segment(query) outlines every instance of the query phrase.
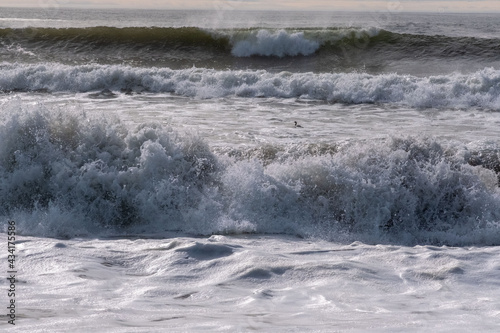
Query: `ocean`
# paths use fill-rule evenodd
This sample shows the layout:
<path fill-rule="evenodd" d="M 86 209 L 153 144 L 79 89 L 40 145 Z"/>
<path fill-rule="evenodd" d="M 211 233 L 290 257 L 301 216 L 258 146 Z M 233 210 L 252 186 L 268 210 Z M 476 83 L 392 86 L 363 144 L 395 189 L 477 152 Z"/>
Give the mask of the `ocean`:
<path fill-rule="evenodd" d="M 4 242 L 2 288 L 9 291 L 3 301 L 0 328 L 34 332 L 198 332 L 384 332 L 391 331 L 420 332 L 497 332 L 500 328 L 500 34 L 499 14 L 403 13 L 394 8 L 375 12 L 285 12 L 237 11 L 229 4 L 212 11 L 41 9 L 0 8 L 0 223 Z"/>

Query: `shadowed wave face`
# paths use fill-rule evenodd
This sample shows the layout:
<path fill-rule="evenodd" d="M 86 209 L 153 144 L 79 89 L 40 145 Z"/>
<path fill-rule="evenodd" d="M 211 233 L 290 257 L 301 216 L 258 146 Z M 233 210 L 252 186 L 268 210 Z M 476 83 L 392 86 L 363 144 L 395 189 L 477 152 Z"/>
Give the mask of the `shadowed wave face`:
<path fill-rule="evenodd" d="M 85 64 L 89 63 L 110 64 L 122 63 L 139 66 L 153 66 L 177 68 L 198 67 L 221 69 L 240 68 L 281 70 L 285 65 L 289 70 L 302 71 L 327 72 L 350 69 L 359 69 L 375 73 L 396 67 L 395 62 L 402 68 L 407 61 L 410 65 L 416 56 L 421 60 L 442 62 L 441 66 L 451 61 L 468 61 L 477 63 L 478 68 L 500 63 L 500 39 L 486 38 L 434 36 L 393 33 L 387 30 L 372 28 L 305 28 L 271 29 L 267 28 L 231 29 L 204 29 L 192 27 L 175 28 L 143 27 L 118 28 L 112 27 L 90 27 L 86 28 L 46 28 L 0 29 L 0 44 L 4 47 L 0 54 L 0 61 L 11 61 L 14 56 L 19 62 L 52 61 L 69 64 Z"/>

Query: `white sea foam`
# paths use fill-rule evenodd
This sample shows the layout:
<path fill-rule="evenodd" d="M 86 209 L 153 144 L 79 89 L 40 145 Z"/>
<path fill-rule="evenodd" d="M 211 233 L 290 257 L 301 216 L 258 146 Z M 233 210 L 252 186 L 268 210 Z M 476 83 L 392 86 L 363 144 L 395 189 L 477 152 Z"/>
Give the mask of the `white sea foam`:
<path fill-rule="evenodd" d="M 228 96 L 294 98 L 309 99 L 350 104 L 371 103 L 393 103 L 419 108 L 460 108 L 477 107 L 500 111 L 500 70 L 488 68 L 469 74 L 454 74 L 425 77 L 417 77 L 408 75 L 388 74 L 373 75 L 361 73 L 339 73 L 325 74 L 254 71 L 219 71 L 208 69 L 194 68 L 182 70 L 173 70 L 165 68 L 136 68 L 127 66 L 107 65 L 70 66 L 57 64 L 21 65 L 4 63 L 0 68 L 0 90 L 6 91 L 23 90 L 37 90 L 87 92 L 109 89 L 118 92 L 122 90 L 139 92 L 172 93 L 184 96 L 202 98 L 214 98 Z"/>
<path fill-rule="evenodd" d="M 204 235 L 216 232 L 229 233 L 290 233 L 336 240 L 361 240 L 372 243 L 378 242 L 449 244 L 497 244 L 500 237 L 500 193 L 494 171 L 498 166 L 497 151 L 470 151 L 462 144 L 423 137 L 389 138 L 385 141 L 360 142 L 325 150 L 296 146 L 288 154 L 276 145 L 272 154 L 240 150 L 238 159 L 215 154 L 199 136 L 179 134 L 157 122 L 128 126 L 116 118 L 91 116 L 79 111 L 63 110 L 48 110 L 42 105 L 26 105 L 15 99 L 2 106 L 2 123 L 0 127 L 0 194 L 3 204 L 0 211 L 4 221 L 11 217 L 19 221 L 18 229 L 21 234 L 70 237 L 107 233 L 177 230 Z"/>
<path fill-rule="evenodd" d="M 64 331 L 79 332 L 100 331 L 113 332 L 239 332 L 256 331 L 271 332 L 398 331 L 460 332 L 465 331 L 496 332 L 498 325 L 500 294 L 498 286 L 500 247 L 455 248 L 428 246 L 405 247 L 401 246 L 367 245 L 357 242 L 343 245 L 317 240 L 313 241 L 280 235 L 234 237 L 217 235 L 206 238 L 191 238 L 176 234 L 169 234 L 160 239 L 135 238 L 111 238 L 61 240 L 48 238 L 22 237 L 17 245 L 18 274 L 16 307 L 18 315 L 15 330 L 37 333 Z M 7 251 L 2 251 L 0 259 L 7 262 Z M 5 319 L 0 325 L 6 331 L 8 323 Z"/>
<path fill-rule="evenodd" d="M 280 57 L 302 55 L 306 56 L 314 53 L 320 46 L 319 42 L 305 38 L 303 32 L 288 33 L 284 30 L 280 30 L 274 33 L 267 30 L 260 30 L 253 34 L 247 37 L 247 39 L 235 42 L 231 51 L 234 56 L 241 57 L 247 57 L 255 55 L 266 56 L 275 56 Z"/>

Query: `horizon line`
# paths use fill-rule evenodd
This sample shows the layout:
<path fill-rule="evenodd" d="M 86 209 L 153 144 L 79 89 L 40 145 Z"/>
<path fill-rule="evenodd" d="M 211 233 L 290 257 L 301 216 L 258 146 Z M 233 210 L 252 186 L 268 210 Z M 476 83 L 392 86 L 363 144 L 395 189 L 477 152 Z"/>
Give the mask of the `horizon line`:
<path fill-rule="evenodd" d="M 74 5 L 64 5 L 59 7 L 45 8 L 46 10 L 67 9 L 94 10 L 130 10 L 153 11 L 161 10 L 170 11 L 189 11 L 232 12 L 310 12 L 334 12 L 357 13 L 388 12 L 392 14 L 410 14 L 412 13 L 427 14 L 500 14 L 500 9 L 497 11 L 457 11 L 437 10 L 433 11 L 425 10 L 413 10 L 391 11 L 387 10 L 345 9 L 277 9 L 270 8 L 266 9 L 231 9 L 195 8 L 169 8 L 165 7 L 161 8 L 148 8 L 126 7 L 119 6 L 111 7 L 90 7 Z M 40 7 L 26 6 L 21 5 L 17 6 L 4 6 L 0 5 L 0 8 L 23 9 L 40 9 Z"/>

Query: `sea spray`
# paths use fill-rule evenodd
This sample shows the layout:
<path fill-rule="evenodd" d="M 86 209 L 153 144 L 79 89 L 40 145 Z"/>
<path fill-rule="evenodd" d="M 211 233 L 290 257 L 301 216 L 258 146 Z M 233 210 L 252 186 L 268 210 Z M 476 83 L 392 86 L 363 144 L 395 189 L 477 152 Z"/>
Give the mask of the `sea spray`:
<path fill-rule="evenodd" d="M 312 54 L 317 51 L 320 45 L 318 42 L 309 40 L 304 38 L 304 34 L 300 32 L 289 34 L 285 30 L 281 30 L 275 33 L 271 33 L 266 30 L 259 30 L 253 38 L 235 42 L 231 52 L 234 55 L 240 57 L 248 57 L 253 55 L 268 56 L 275 56 L 280 57 L 302 55 L 306 56 Z"/>
<path fill-rule="evenodd" d="M 128 129 L 118 120 L 112 117 L 95 118 L 84 113 L 78 114 L 59 111 L 50 111 L 39 105 L 33 108 L 25 108 L 14 102 L 3 105 L 2 115 L 5 120 L 2 124 L 0 157 L 2 174 L 1 205 L 2 214 L 17 216 L 25 232 L 51 235 L 66 234 L 73 235 L 92 227 L 107 228 L 162 221 L 167 229 L 185 229 L 183 215 L 198 205 L 203 194 L 205 183 L 210 184 L 212 175 L 217 169 L 217 161 L 206 145 L 198 138 L 191 136 L 180 137 L 170 130 L 155 124 L 144 124 L 134 129 Z M 57 224 L 64 224 L 61 230 Z"/>
<path fill-rule="evenodd" d="M 198 136 L 179 133 L 158 123 L 128 125 L 111 116 L 91 116 L 81 111 L 51 110 L 41 104 L 27 105 L 15 99 L 2 105 L 0 164 L 0 195 L 3 220 L 16 219 L 20 233 L 27 235 L 66 237 L 107 233 L 135 232 L 147 234 L 174 230 L 203 235 L 215 233 L 285 233 L 325 238 L 331 240 L 360 240 L 372 243 L 385 242 L 411 244 L 498 244 L 500 237 L 500 192 L 494 166 L 491 162 L 497 150 L 469 151 L 464 145 L 428 137 L 391 137 L 371 142 L 362 141 L 325 149 L 313 149 L 309 146 L 296 146 L 291 154 L 278 153 L 282 148 L 276 147 L 274 155 L 262 160 L 254 149 L 238 154 L 217 154 Z"/>

